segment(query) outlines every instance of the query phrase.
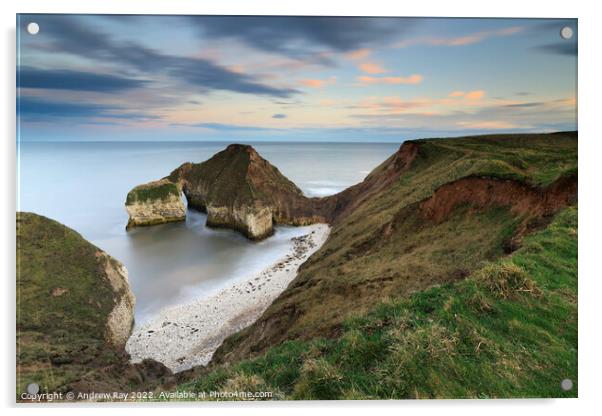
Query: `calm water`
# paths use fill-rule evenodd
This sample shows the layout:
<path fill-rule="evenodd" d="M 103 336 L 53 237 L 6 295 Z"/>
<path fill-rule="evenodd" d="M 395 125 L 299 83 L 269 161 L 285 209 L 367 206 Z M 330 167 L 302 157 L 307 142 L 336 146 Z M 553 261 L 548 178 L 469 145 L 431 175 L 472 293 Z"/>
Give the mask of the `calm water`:
<path fill-rule="evenodd" d="M 125 264 L 128 269 L 131 286 L 137 299 L 136 318 L 139 323 L 146 320 L 163 307 L 182 303 L 218 290 L 234 280 L 260 270 L 283 255 L 288 249 L 291 237 L 305 233 L 303 228 L 279 227 L 274 236 L 260 243 L 253 243 L 236 233 L 225 230 L 213 230 L 205 227 L 205 215 L 190 211 L 186 222 L 125 231 L 127 219 L 124 203 L 127 192 L 136 185 L 163 177 L 184 162 L 201 162 L 226 147 L 227 143 L 196 143 L 190 142 L 168 143 L 79 143 L 21 143 L 19 159 L 19 182 L 18 209 L 37 213 L 54 219 L 78 231 L 87 239 Z M 279 168 L 282 173 L 294 182 L 309 196 L 323 196 L 333 194 L 360 181 L 398 148 L 398 144 L 252 143 L 261 155 Z"/>

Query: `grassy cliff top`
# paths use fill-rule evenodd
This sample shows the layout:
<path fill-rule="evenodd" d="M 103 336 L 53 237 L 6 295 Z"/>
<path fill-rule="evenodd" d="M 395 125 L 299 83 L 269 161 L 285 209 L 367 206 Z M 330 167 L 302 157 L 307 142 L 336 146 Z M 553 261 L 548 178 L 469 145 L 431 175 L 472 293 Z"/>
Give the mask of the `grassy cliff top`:
<path fill-rule="evenodd" d="M 18 212 L 17 219 L 17 327 L 21 330 L 41 330 L 45 331 L 62 330 L 78 331 L 81 335 L 102 339 L 104 334 L 105 322 L 102 318 L 111 311 L 114 303 L 112 299 L 112 288 L 106 277 L 103 260 L 99 255 L 102 251 L 87 241 L 78 233 L 53 220 L 33 213 Z"/>
<path fill-rule="evenodd" d="M 455 176 L 466 176 L 471 174 L 517 180 L 537 186 L 546 186 L 563 176 L 577 172 L 577 132 L 560 132 L 549 134 L 507 134 L 476 136 L 448 139 L 426 139 L 415 141 L 421 145 L 423 152 L 431 160 L 438 160 L 450 162 L 448 176 L 442 176 L 440 180 L 451 179 Z"/>
<path fill-rule="evenodd" d="M 51 219 L 31 213 L 19 212 L 17 216 L 17 372 L 18 392 L 22 392 L 28 383 L 37 382 L 41 387 L 41 392 L 52 391 L 78 379 L 98 365 L 107 365 L 121 360 L 118 353 L 108 346 L 105 339 L 107 317 L 114 305 L 114 293 L 105 274 L 105 261 L 115 261 L 104 256 L 99 256 L 100 249 L 89 243 L 78 233 Z"/>
<path fill-rule="evenodd" d="M 561 212 L 546 229 L 526 238 L 523 247 L 505 259 L 485 263 L 461 282 L 445 284 L 404 297 L 377 303 L 365 313 L 360 313 L 345 320 L 339 337 L 289 341 L 270 349 L 262 356 L 226 366 L 213 365 L 193 380 L 179 386 L 180 390 L 211 391 L 216 390 L 273 391 L 278 398 L 297 399 L 502 398 L 577 397 L 577 209 L 573 207 Z M 571 391 L 562 391 L 559 383 L 567 377 L 575 383 Z"/>
<path fill-rule="evenodd" d="M 179 198 L 180 194 L 178 186 L 176 184 L 166 180 L 161 180 L 137 186 L 128 193 L 126 199 L 126 205 L 131 205 L 137 203 L 143 203 L 147 201 L 165 200 L 170 198 L 172 195 Z"/>

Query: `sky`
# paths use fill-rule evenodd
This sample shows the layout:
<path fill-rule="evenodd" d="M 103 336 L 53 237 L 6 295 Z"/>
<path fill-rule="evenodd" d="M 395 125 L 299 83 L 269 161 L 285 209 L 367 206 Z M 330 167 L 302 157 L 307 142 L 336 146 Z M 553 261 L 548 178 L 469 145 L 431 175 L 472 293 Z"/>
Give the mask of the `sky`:
<path fill-rule="evenodd" d="M 577 21 L 573 19 L 469 19 L 333 17 L 46 15 L 20 15 L 17 19 L 17 92 L 18 140 L 26 141 L 249 141 L 400 142 L 406 139 L 514 132 L 545 132 L 577 129 Z M 561 39 L 560 30 L 569 25 L 575 34 L 571 40 Z M 35 35 L 28 34 L 26 26 L 35 21 L 41 30 Z"/>

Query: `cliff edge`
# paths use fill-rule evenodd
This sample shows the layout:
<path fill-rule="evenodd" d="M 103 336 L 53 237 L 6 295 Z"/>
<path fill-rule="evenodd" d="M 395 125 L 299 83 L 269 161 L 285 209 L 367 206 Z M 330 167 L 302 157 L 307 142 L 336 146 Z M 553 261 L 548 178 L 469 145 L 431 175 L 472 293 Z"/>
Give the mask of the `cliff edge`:
<path fill-rule="evenodd" d="M 87 241 L 78 233 L 55 221 L 33 213 L 17 212 L 17 328 L 17 393 L 25 392 L 27 384 L 36 383 L 40 386 L 40 393 L 48 392 L 125 391 L 136 386 L 150 386 L 171 377 L 170 371 L 161 364 L 150 360 L 132 366 L 124 348 L 133 328 L 135 300 L 129 286 L 127 271 L 121 263 Z"/>

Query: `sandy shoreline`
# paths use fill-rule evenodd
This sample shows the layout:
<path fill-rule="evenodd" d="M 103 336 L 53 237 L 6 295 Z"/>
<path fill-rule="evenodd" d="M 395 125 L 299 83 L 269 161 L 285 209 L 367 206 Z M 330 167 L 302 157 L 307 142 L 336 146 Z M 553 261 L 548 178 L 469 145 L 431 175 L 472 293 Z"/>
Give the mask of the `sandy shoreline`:
<path fill-rule="evenodd" d="M 292 250 L 285 256 L 259 273 L 238 281 L 214 295 L 191 303 L 162 310 L 157 317 L 135 328 L 126 345 L 126 350 L 130 353 L 132 362 L 138 362 L 145 358 L 151 358 L 164 364 L 176 373 L 198 365 L 206 365 L 210 360 L 214 352 L 226 337 L 252 324 L 287 286 L 295 278 L 298 268 L 310 256 L 322 246 L 329 234 L 329 227 L 323 223 L 309 226 L 310 231 L 302 236 L 293 238 Z"/>

